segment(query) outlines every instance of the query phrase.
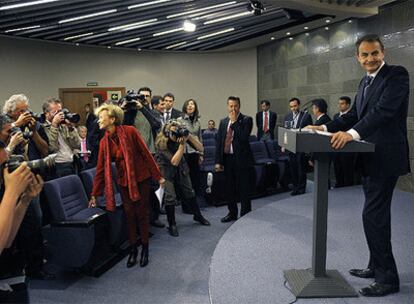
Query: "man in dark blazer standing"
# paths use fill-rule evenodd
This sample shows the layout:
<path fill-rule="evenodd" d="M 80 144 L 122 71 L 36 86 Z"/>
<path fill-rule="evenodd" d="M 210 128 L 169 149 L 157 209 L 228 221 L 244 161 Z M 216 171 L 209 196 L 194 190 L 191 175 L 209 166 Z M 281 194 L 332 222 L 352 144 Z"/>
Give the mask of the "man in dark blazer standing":
<path fill-rule="evenodd" d="M 325 129 L 330 132 L 334 132 L 331 142 L 334 149 L 341 149 L 349 142 L 355 139 L 362 139 L 375 144 L 375 153 L 360 154 L 361 159 L 363 178 L 362 184 L 365 197 L 365 202 L 363 212 L 363 226 L 370 254 L 370 260 L 366 269 L 351 269 L 349 274 L 363 278 L 375 278 L 375 282 L 359 291 L 363 296 L 382 296 L 399 291 L 399 277 L 391 246 L 391 207 L 392 195 L 399 176 L 406 174 L 410 171 L 408 153 L 407 126 L 407 117 L 409 97 L 409 76 L 405 67 L 388 65 L 384 61 L 384 46 L 377 35 L 370 34 L 362 37 L 356 43 L 358 61 L 367 73 L 360 83 L 354 104 L 348 113 L 326 125 L 312 128 L 317 129 Z"/>
<path fill-rule="evenodd" d="M 228 222 L 237 220 L 238 214 L 237 199 L 240 195 L 241 207 L 240 217 L 251 211 L 251 204 L 249 186 L 249 177 L 254 163 L 249 141 L 249 137 L 252 130 L 253 122 L 252 118 L 240 113 L 240 97 L 230 96 L 227 101 L 229 116 L 221 120 L 216 139 L 216 145 L 215 170 L 220 171 L 224 170 L 226 181 L 226 190 L 229 213 L 220 220 L 223 222 Z"/>
<path fill-rule="evenodd" d="M 305 153 L 296 153 L 289 152 L 289 165 L 292 178 L 293 186 L 293 191 L 291 192 L 291 196 L 304 194 L 306 190 L 306 178 L 307 157 Z M 295 129 L 304 127 L 312 124 L 312 119 L 310 115 L 306 112 L 300 110 L 300 102 L 299 98 L 295 97 L 289 100 L 290 113 L 288 113 L 285 117 L 284 123 L 285 127 L 293 128 Z M 284 151 L 283 147 L 281 151 Z"/>
<path fill-rule="evenodd" d="M 171 119 L 176 119 L 182 116 L 182 112 L 178 110 L 173 107 L 174 106 L 175 98 L 173 94 L 171 93 L 167 93 L 163 96 L 163 100 L 165 105 L 164 119 L 164 123 Z"/>
<path fill-rule="evenodd" d="M 336 153 L 333 160 L 334 164 L 335 180 L 335 188 L 345 187 L 354 185 L 354 178 L 356 170 L 356 153 Z M 340 96 L 338 103 L 339 112 L 334 115 L 334 120 L 349 112 L 351 105 L 351 98 L 347 96 Z"/>
<path fill-rule="evenodd" d="M 277 114 L 270 110 L 270 103 L 267 99 L 260 102 L 262 111 L 260 111 L 256 114 L 257 136 L 258 140 L 274 140 L 274 132 L 277 120 Z"/>

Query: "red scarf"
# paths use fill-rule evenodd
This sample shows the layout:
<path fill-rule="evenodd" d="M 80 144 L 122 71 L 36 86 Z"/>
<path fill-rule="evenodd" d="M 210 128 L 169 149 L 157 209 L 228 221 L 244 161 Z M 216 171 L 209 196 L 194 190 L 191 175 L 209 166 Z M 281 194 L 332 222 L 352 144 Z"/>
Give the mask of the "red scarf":
<path fill-rule="evenodd" d="M 128 184 L 128 188 L 129 196 L 132 201 L 139 201 L 141 197 L 136 179 L 135 168 L 136 164 L 134 164 L 133 157 L 135 143 L 131 139 L 133 138 L 128 138 L 123 126 L 117 126 L 115 132 L 118 137 L 119 141 L 119 148 L 123 154 L 126 166 L 126 171 Z M 111 135 L 107 131 L 102 139 L 103 143 L 103 154 L 105 157 L 105 169 L 104 167 L 105 185 L 106 209 L 109 211 L 115 211 L 116 206 L 113 185 L 111 165 L 111 155 L 109 139 Z"/>

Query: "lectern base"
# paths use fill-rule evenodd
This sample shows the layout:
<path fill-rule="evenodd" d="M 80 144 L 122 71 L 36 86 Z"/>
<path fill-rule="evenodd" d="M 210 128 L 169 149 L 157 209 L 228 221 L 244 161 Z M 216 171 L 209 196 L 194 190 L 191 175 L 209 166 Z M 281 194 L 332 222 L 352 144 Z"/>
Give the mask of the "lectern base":
<path fill-rule="evenodd" d="M 346 281 L 337 270 L 326 270 L 326 277 L 314 277 L 314 276 L 311 270 L 299 270 L 294 269 L 290 270 L 285 270 L 284 273 L 285 278 L 289 284 L 294 295 L 299 298 L 317 298 L 350 297 L 358 297 L 358 295 L 355 291 Z"/>

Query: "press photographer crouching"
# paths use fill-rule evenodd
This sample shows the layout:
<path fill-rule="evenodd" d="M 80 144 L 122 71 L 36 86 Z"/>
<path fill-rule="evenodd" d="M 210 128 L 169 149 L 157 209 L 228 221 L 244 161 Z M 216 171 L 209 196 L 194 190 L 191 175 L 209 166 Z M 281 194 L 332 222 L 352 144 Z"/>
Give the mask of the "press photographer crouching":
<path fill-rule="evenodd" d="M 184 157 L 186 143 L 190 144 L 194 149 L 202 153 L 203 147 L 196 137 L 192 136 L 187 129 L 183 127 L 180 123 L 175 120 L 171 120 L 166 123 L 157 137 L 156 142 L 157 153 L 156 158 L 161 171 L 166 180 L 165 185 L 165 194 L 164 199 L 169 227 L 168 229 L 171 236 L 178 237 L 178 232 L 175 219 L 176 191 L 176 186 L 184 198 L 183 199 L 187 201 L 193 215 L 193 219 L 203 225 L 210 225 L 209 221 L 204 218 L 196 201 L 196 197 L 191 182 L 188 165 Z"/>
<path fill-rule="evenodd" d="M 34 198 L 38 196 L 43 186 L 43 180 L 40 175 L 34 175 L 26 163 L 21 163 L 13 171 L 5 165 L 8 159 L 8 155 L 5 150 L 5 142 L 9 142 L 10 136 L 11 122 L 6 115 L 0 114 L 0 164 L 1 168 L 0 211 L 0 303 L 28 303 L 29 299 L 28 290 L 24 273 L 25 261 L 24 254 L 17 244 L 15 240 L 16 235 L 19 229 L 28 207 Z"/>
<path fill-rule="evenodd" d="M 8 151 L 10 160 L 17 167 L 22 161 L 27 160 L 31 161 L 40 160 L 48 155 L 48 138 L 40 122 L 40 116 L 30 111 L 28 98 L 22 94 L 17 94 L 10 97 L 4 104 L 3 111 L 10 120 L 12 128 L 9 130 L 11 137 L 6 150 Z M 43 270 L 44 258 L 44 241 L 41 230 L 42 226 L 42 211 L 40 205 L 40 200 L 37 195 L 31 202 L 25 215 L 16 238 L 17 245 L 24 255 L 26 262 L 25 272 L 28 277 L 38 279 L 51 279 L 55 276 Z M 10 128 L 6 125 L 6 129 Z"/>
<path fill-rule="evenodd" d="M 51 98 L 44 103 L 42 107 L 46 120 L 43 125 L 49 140 L 49 153 L 57 153 L 56 158 L 56 162 L 55 177 L 62 177 L 76 173 L 73 160 L 76 150 L 80 150 L 81 146 L 79 135 L 74 125 L 78 122 L 80 118 L 78 114 L 71 113 L 66 109 L 62 109 L 62 103 L 59 99 Z"/>

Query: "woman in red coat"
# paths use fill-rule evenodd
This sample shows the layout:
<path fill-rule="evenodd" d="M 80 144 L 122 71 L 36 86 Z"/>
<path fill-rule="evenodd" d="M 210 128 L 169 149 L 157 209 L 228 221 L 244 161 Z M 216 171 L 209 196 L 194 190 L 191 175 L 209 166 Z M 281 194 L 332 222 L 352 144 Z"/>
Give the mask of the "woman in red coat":
<path fill-rule="evenodd" d="M 150 192 L 150 184 L 151 178 L 163 185 L 165 181 L 160 172 L 151 154 L 148 150 L 143 140 L 137 130 L 131 126 L 121 126 L 123 119 L 123 111 L 120 107 L 113 105 L 103 105 L 96 110 L 100 129 L 106 130 L 104 137 L 101 139 L 95 177 L 89 207 L 96 207 L 96 201 L 95 197 L 105 194 L 106 200 L 106 209 L 109 211 L 115 211 L 115 203 L 112 179 L 111 162 L 115 162 L 117 170 L 117 182 L 120 192 L 127 221 L 129 242 L 131 246 L 131 250 L 127 263 L 127 267 L 131 267 L 136 264 L 138 251 L 137 246 L 137 219 L 139 224 L 142 247 L 140 263 L 140 267 L 145 267 L 148 263 L 149 221 L 148 204 Z"/>

